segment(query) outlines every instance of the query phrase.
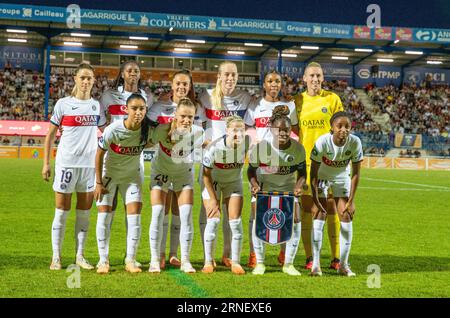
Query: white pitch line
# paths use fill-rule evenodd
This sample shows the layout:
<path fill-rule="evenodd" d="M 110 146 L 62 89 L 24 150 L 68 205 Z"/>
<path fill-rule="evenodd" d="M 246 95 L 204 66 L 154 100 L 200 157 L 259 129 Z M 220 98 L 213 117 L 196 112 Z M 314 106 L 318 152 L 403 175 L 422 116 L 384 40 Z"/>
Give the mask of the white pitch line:
<path fill-rule="evenodd" d="M 433 188 L 437 189 L 441 189 L 450 190 L 450 187 L 441 186 L 431 185 L 416 183 L 407 182 L 392 180 L 383 179 L 379 179 L 373 178 L 364 177 L 360 179 L 362 179 L 372 181 L 378 181 L 388 183 L 392 183 L 401 184 L 418 186 L 425 187 Z"/>
<path fill-rule="evenodd" d="M 396 188 L 378 187 L 371 187 L 359 186 L 358 189 L 366 189 L 375 190 L 379 190 L 398 191 L 396 190 L 403 191 L 416 191 L 443 192 L 450 192 L 450 189 L 432 189 L 414 188 Z"/>

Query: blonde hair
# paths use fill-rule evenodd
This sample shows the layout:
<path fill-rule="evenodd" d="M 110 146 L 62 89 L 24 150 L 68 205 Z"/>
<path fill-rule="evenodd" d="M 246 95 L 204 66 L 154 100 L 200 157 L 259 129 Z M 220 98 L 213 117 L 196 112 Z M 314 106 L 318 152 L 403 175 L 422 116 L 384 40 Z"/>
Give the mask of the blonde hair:
<path fill-rule="evenodd" d="M 94 74 L 94 68 L 89 64 L 85 63 L 81 63 L 76 69 L 75 72 L 75 76 L 77 75 L 80 70 L 86 69 L 91 70 Z M 77 94 L 77 89 L 76 82 L 72 90 L 71 95 L 73 97 L 75 97 Z M 92 93 L 92 90 L 91 91 Z"/>
<path fill-rule="evenodd" d="M 307 72 L 308 68 L 314 67 L 318 67 L 318 68 L 322 69 L 322 67 L 319 63 L 312 61 L 314 62 L 310 62 L 305 68 L 304 73 L 305 75 L 306 73 Z"/>
<path fill-rule="evenodd" d="M 222 83 L 219 75 L 218 75 L 215 88 L 212 91 L 211 97 L 211 101 L 213 109 L 216 109 L 221 110 L 223 105 L 222 104 L 222 99 L 224 96 L 224 94 L 222 90 Z M 231 64 L 236 65 L 234 62 L 228 61 L 224 61 L 219 65 L 218 74 L 220 75 L 222 71 L 223 66 L 227 64 Z"/>
<path fill-rule="evenodd" d="M 244 121 L 241 116 L 235 115 L 233 115 L 225 118 L 226 126 L 228 128 L 230 127 L 231 123 L 235 122 L 244 123 Z"/>
<path fill-rule="evenodd" d="M 176 108 L 177 112 L 181 106 L 185 106 L 194 108 L 194 111 L 196 111 L 196 106 L 189 98 L 185 97 L 186 98 L 181 98 Z M 170 127 L 167 136 L 167 141 L 173 145 L 174 144 L 178 141 L 176 140 L 172 140 L 172 136 L 174 132 L 176 129 L 176 121 L 175 119 L 171 122 Z"/>

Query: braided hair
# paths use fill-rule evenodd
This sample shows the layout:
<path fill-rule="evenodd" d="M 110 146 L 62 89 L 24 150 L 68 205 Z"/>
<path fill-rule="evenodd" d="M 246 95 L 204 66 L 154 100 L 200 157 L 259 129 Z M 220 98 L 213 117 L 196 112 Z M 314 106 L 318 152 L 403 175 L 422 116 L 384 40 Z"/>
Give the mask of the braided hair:
<path fill-rule="evenodd" d="M 290 111 L 288 106 L 286 105 L 279 105 L 274 108 L 270 121 L 271 126 L 274 126 L 274 122 L 284 120 L 289 124 L 287 125 L 291 126 L 291 120 L 289 117 Z"/>
<path fill-rule="evenodd" d="M 140 71 L 140 67 L 137 61 L 133 60 L 129 60 L 123 63 L 122 63 L 117 77 L 114 83 L 113 87 L 117 92 L 119 86 L 122 86 L 122 92 L 125 90 L 124 79 L 122 75 L 122 74 L 125 69 L 127 65 L 131 64 L 135 64 L 139 69 Z M 141 85 L 141 79 L 139 78 L 137 85 L 138 90 L 140 89 Z"/>

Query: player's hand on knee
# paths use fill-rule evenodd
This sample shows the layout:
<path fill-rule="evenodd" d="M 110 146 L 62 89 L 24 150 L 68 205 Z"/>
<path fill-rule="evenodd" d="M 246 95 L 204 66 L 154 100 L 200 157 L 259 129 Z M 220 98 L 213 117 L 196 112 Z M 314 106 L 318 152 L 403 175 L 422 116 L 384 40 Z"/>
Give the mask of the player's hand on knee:
<path fill-rule="evenodd" d="M 257 184 L 252 184 L 251 189 L 252 194 L 255 195 L 262 189 L 260 188 L 259 184 L 255 183 Z"/>
<path fill-rule="evenodd" d="M 51 177 L 51 173 L 50 166 L 46 164 L 45 164 L 43 168 L 41 173 L 42 177 L 45 181 L 49 181 L 50 175 Z"/>
<path fill-rule="evenodd" d="M 348 201 L 345 206 L 343 213 L 343 214 L 347 214 L 349 216 L 350 220 L 354 220 L 353 219 L 355 212 L 355 206 L 353 202 L 352 201 Z"/>
<path fill-rule="evenodd" d="M 94 192 L 94 199 L 97 201 L 101 201 L 103 199 L 103 195 L 109 193 L 109 191 L 105 188 L 103 184 L 97 184 L 97 185 Z"/>
<path fill-rule="evenodd" d="M 207 211 L 206 210 L 208 219 L 209 218 L 220 215 L 220 208 L 219 203 L 217 200 L 213 199 L 210 199 L 208 204 Z"/>

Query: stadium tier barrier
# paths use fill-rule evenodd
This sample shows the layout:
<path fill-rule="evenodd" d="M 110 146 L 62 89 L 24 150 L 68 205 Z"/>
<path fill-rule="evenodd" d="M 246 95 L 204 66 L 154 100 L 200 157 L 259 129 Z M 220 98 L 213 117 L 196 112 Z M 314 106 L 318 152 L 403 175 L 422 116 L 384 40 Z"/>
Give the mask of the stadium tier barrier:
<path fill-rule="evenodd" d="M 379 157 L 365 157 L 362 164 L 363 168 L 403 169 L 406 170 L 445 170 L 450 171 L 450 159 L 428 158 L 401 158 Z M 44 155 L 44 146 L 0 146 L 0 158 L 10 158 L 33 159 L 42 159 Z M 151 161 L 154 154 L 154 150 L 146 149 L 144 152 L 145 161 Z M 54 159 L 56 155 L 57 147 L 52 147 L 52 158 Z"/>

